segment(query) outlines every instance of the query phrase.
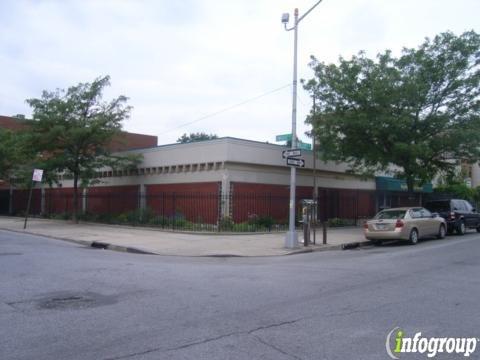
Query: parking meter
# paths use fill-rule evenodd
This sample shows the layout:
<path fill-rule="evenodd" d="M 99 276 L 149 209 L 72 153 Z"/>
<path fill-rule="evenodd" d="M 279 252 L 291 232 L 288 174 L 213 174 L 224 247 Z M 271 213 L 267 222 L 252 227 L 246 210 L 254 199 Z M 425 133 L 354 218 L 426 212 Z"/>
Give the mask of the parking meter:
<path fill-rule="evenodd" d="M 304 246 L 308 246 L 310 242 L 310 238 L 311 226 L 314 214 L 316 203 L 314 200 L 308 199 L 303 199 L 301 203 L 302 205 L 302 218 L 303 228 L 304 242 Z"/>

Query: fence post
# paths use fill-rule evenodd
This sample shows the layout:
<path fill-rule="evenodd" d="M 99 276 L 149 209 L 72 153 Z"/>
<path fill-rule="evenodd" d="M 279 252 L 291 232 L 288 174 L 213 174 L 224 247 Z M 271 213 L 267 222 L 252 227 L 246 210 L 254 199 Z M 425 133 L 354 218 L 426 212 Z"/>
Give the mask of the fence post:
<path fill-rule="evenodd" d="M 222 177 L 221 188 L 221 193 L 220 191 L 221 199 L 221 216 L 222 218 L 226 218 L 230 216 L 230 205 L 231 207 L 230 200 L 230 185 L 229 174 L 227 170 L 226 169 Z"/>
<path fill-rule="evenodd" d="M 13 186 L 14 185 L 10 184 L 9 193 L 9 215 L 12 215 L 13 213 L 13 209 L 14 193 Z"/>
<path fill-rule="evenodd" d="M 40 214 L 42 217 L 45 213 L 45 190 L 43 186 L 42 185 L 41 189 L 40 210 Z"/>
<path fill-rule="evenodd" d="M 165 228 L 165 203 L 166 199 L 165 192 L 162 192 L 162 229 Z"/>
<path fill-rule="evenodd" d="M 138 199 L 139 219 L 142 222 L 144 219 L 144 215 L 146 207 L 146 201 L 145 184 L 140 184 L 139 186 Z"/>
<path fill-rule="evenodd" d="M 88 190 L 87 188 L 83 188 L 82 193 L 82 213 L 85 214 L 86 214 L 87 210 L 87 202 Z"/>
<path fill-rule="evenodd" d="M 176 224 L 176 216 L 177 218 L 176 209 L 176 194 L 177 193 L 173 192 L 172 205 L 173 203 L 173 220 L 172 227 L 173 225 L 173 230 L 175 230 Z"/>
<path fill-rule="evenodd" d="M 324 245 L 327 244 L 327 221 L 323 221 L 322 223 L 323 233 L 323 243 Z"/>
<path fill-rule="evenodd" d="M 140 184 L 139 187 L 139 210 L 141 210 L 141 211 L 146 209 L 146 199 L 145 184 Z"/>

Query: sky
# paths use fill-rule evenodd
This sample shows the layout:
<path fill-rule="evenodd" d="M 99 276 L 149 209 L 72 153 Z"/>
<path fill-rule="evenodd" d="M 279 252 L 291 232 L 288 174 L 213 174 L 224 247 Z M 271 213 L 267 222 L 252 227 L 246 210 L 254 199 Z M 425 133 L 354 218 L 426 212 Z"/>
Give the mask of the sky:
<path fill-rule="evenodd" d="M 24 100 L 41 97 L 43 90 L 65 89 L 80 82 L 90 82 L 100 76 L 111 75 L 111 86 L 104 92 L 105 101 L 123 94 L 129 98 L 128 104 L 134 107 L 129 118 L 124 123 L 124 130 L 158 136 L 159 144 L 173 143 L 184 133 L 203 132 L 274 143 L 276 135 L 291 133 L 292 118 L 293 32 L 286 32 L 280 20 L 282 13 L 289 12 L 292 20 L 294 8 L 299 8 L 300 16 L 318 1 L 314 0 L 151 0 L 30 0 L 0 0 L 0 115 L 24 114 L 31 117 L 31 110 Z M 335 63 L 340 55 L 347 58 L 363 50 L 372 57 L 388 48 L 398 55 L 403 47 L 417 47 L 428 37 L 450 30 L 458 35 L 470 29 L 480 33 L 480 0 L 324 0 L 299 24 L 298 59 L 298 79 L 309 79 L 314 75 L 308 65 L 311 55 L 324 62 Z M 312 99 L 299 85 L 298 98 L 297 131 L 303 141 L 310 142 L 304 133 L 309 130 L 304 121 L 311 108 Z"/>

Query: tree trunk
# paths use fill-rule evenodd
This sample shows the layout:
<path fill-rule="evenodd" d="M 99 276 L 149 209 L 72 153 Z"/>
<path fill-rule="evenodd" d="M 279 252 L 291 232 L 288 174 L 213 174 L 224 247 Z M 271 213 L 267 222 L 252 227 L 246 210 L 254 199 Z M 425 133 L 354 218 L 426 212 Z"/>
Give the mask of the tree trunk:
<path fill-rule="evenodd" d="M 73 185 L 73 192 L 74 190 L 73 197 L 73 207 L 72 218 L 75 223 L 78 224 L 78 212 L 77 214 L 78 206 L 78 173 L 75 172 L 74 174 Z"/>
<path fill-rule="evenodd" d="M 414 190 L 414 179 L 412 175 L 406 175 L 406 179 L 409 202 L 410 201 L 414 202 L 412 201 L 415 199 Z"/>

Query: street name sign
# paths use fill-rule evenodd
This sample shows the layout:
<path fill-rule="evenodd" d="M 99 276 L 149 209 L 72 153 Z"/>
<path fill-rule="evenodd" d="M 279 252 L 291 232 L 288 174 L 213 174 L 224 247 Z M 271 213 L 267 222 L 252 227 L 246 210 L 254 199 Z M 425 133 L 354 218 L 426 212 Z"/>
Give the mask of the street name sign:
<path fill-rule="evenodd" d="M 291 157 L 287 157 L 287 164 L 288 166 L 301 167 L 305 167 L 305 161 L 304 159 L 300 159 Z"/>
<path fill-rule="evenodd" d="M 283 150 L 282 152 L 282 156 L 284 159 L 290 157 L 300 157 L 301 155 L 301 149 L 289 149 L 287 150 Z"/>
<path fill-rule="evenodd" d="M 301 141 L 299 141 L 298 140 L 297 145 L 300 149 L 307 150 L 311 150 L 312 148 L 311 144 L 305 143 Z"/>
<path fill-rule="evenodd" d="M 290 133 L 291 134 L 286 134 L 278 135 L 276 136 L 276 140 L 277 142 L 284 141 L 291 141 L 292 139 L 292 134 Z"/>

